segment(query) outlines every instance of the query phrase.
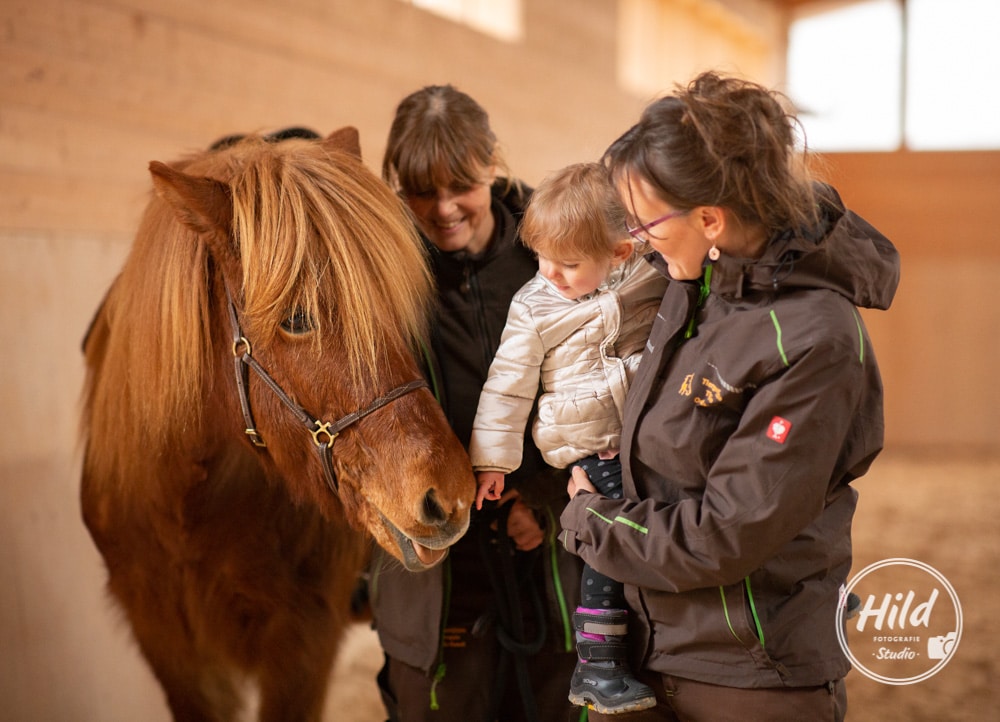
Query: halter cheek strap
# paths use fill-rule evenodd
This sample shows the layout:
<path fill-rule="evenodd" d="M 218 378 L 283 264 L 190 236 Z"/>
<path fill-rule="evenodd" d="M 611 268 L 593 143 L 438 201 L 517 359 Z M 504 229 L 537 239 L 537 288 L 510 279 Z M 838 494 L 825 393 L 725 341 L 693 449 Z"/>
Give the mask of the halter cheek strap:
<path fill-rule="evenodd" d="M 339 487 L 332 459 L 333 445 L 340 432 L 377 410 L 410 392 L 428 385 L 422 378 L 402 384 L 383 396 L 376 398 L 368 406 L 345 415 L 335 422 L 320 421 L 294 402 L 291 398 L 259 363 L 253 356 L 250 343 L 242 333 L 232 297 L 227 284 L 226 291 L 228 312 L 233 338 L 233 352 L 236 383 L 247 436 L 256 448 L 266 448 L 266 444 L 256 428 L 249 397 L 249 369 L 253 370 L 306 428 L 312 436 L 321 460 L 327 485 L 334 494 L 339 494 Z"/>

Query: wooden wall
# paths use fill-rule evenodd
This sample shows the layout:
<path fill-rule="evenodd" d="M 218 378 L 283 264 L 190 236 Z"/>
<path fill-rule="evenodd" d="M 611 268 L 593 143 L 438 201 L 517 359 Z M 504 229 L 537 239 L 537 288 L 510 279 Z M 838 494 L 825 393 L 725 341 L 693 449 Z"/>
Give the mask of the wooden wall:
<path fill-rule="evenodd" d="M 925 451 L 936 448 L 966 453 L 1000 452 L 1000 386 L 995 382 L 1000 362 L 1000 301 L 995 293 L 1000 275 L 1000 151 L 984 152 L 953 152 L 832 154 L 827 157 L 830 177 L 840 190 L 845 201 L 893 240 L 902 255 L 901 285 L 890 311 L 864 313 L 875 344 L 885 385 L 888 445 L 898 451 Z"/>

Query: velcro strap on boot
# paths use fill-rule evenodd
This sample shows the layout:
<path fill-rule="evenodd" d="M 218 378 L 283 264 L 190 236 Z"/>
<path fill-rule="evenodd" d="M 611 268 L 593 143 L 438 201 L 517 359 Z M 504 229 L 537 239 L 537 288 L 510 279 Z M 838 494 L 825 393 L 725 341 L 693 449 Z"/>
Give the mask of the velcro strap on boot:
<path fill-rule="evenodd" d="M 575 631 L 597 634 L 617 636 L 627 635 L 627 614 L 625 610 L 616 610 L 598 613 L 574 612 L 573 617 Z"/>
<path fill-rule="evenodd" d="M 579 658 L 589 662 L 598 661 L 624 661 L 627 657 L 627 646 L 623 638 L 619 637 L 613 640 L 604 641 L 590 640 L 578 636 L 576 645 Z"/>

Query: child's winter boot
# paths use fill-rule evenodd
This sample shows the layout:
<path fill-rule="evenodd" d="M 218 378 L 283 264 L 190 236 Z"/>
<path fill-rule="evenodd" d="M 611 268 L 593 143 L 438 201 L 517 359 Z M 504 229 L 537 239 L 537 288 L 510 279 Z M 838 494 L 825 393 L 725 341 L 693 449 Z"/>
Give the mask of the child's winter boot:
<path fill-rule="evenodd" d="M 603 714 L 616 714 L 652 708 L 656 703 L 655 694 L 648 686 L 634 678 L 628 666 L 625 637 L 627 630 L 627 611 L 623 609 L 591 609 L 579 607 L 573 617 L 577 640 L 578 662 L 571 681 L 569 699 L 575 705 L 589 707 Z"/>

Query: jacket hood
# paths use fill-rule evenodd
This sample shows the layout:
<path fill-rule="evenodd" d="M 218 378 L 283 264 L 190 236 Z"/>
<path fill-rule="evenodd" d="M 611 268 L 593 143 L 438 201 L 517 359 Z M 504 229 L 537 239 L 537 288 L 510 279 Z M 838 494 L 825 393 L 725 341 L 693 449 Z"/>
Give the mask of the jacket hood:
<path fill-rule="evenodd" d="M 899 282 L 900 266 L 898 251 L 888 239 L 862 218 L 845 208 L 838 194 L 833 188 L 824 185 L 818 188 L 823 220 L 816 229 L 784 231 L 771 238 L 762 257 L 755 259 L 741 259 L 724 255 L 712 265 L 711 290 L 718 295 L 740 298 L 752 292 L 779 293 L 797 289 L 827 289 L 837 292 L 859 307 L 885 310 L 890 306 Z"/>

